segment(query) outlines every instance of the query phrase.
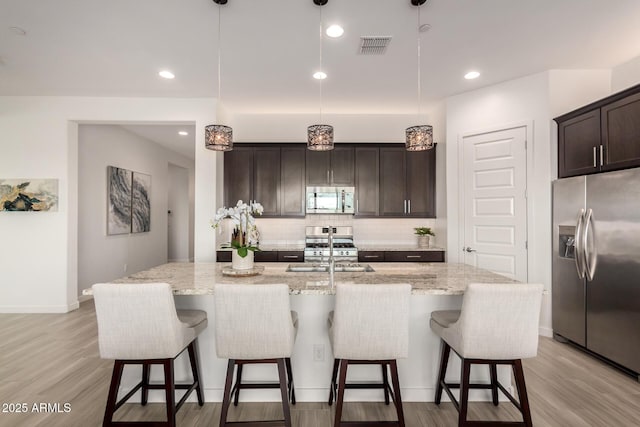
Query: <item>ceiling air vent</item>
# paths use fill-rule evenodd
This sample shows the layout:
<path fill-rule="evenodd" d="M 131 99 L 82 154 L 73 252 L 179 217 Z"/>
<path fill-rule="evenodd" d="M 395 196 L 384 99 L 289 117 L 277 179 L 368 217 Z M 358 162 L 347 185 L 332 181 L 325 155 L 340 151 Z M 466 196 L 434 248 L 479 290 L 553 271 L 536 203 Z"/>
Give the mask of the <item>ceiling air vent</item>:
<path fill-rule="evenodd" d="M 361 41 L 359 53 L 361 54 L 376 55 L 380 55 L 385 53 L 386 49 L 389 44 L 391 40 L 391 36 L 361 36 Z"/>

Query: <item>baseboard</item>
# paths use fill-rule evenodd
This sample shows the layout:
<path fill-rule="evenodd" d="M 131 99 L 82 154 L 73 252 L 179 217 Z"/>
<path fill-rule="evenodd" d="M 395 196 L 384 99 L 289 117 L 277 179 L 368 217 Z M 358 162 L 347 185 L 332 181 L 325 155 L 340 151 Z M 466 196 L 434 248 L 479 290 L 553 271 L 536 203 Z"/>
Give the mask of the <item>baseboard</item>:
<path fill-rule="evenodd" d="M 549 337 L 549 338 L 553 337 L 553 330 L 552 328 L 544 327 L 539 327 L 539 334 L 540 336 Z"/>
<path fill-rule="evenodd" d="M 182 262 L 180 263 L 192 262 L 194 262 L 189 259 L 169 259 L 168 262 L 173 263 Z"/>
<path fill-rule="evenodd" d="M 81 303 L 82 303 L 89 300 L 93 299 L 93 295 L 80 295 L 78 298 L 78 302 Z"/>
<path fill-rule="evenodd" d="M 73 303 L 68 305 L 52 306 L 0 306 L 0 313 L 23 314 L 39 314 L 50 313 L 57 314 L 67 313 L 71 311 L 75 310 L 79 308 L 79 302 L 77 301 Z"/>

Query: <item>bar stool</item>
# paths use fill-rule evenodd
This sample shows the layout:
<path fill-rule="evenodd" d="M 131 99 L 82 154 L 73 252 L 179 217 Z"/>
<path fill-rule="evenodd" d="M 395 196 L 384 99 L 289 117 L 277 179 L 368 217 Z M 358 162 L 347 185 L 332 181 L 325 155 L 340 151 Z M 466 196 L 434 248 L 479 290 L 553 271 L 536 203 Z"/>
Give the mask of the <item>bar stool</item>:
<path fill-rule="evenodd" d="M 543 285 L 537 284 L 487 284 L 475 283 L 469 285 L 464 295 L 461 311 L 436 311 L 431 313 L 430 326 L 435 333 L 442 338 L 442 349 L 439 375 L 434 402 L 439 405 L 444 388 L 459 413 L 458 427 L 484 425 L 532 426 L 531 416 L 521 359 L 535 357 L 537 353 L 538 343 L 538 331 Z M 493 405 L 498 405 L 498 390 L 502 391 L 523 415 L 523 422 L 497 422 L 467 421 L 468 401 L 469 389 L 491 389 Z M 513 397 L 497 379 L 497 365 L 511 365 L 514 373 L 519 402 Z M 461 383 L 449 383 L 444 380 L 451 348 L 461 358 L 462 366 Z M 490 371 L 490 384 L 469 384 L 470 369 L 473 364 L 489 365 Z M 450 389 L 460 388 L 460 403 L 455 399 Z"/>
<path fill-rule="evenodd" d="M 329 337 L 335 359 L 332 376 L 329 399 L 329 406 L 337 392 L 334 426 L 378 425 L 405 427 L 396 359 L 408 357 L 409 327 L 409 318 L 411 286 L 407 284 L 365 285 L 337 284 L 336 289 L 335 310 L 329 314 Z M 383 422 L 356 421 L 346 422 L 341 421 L 345 389 L 364 389 L 367 388 L 380 388 L 384 389 L 385 403 L 389 405 L 389 396 L 392 397 L 399 421 Z M 346 383 L 348 365 L 380 365 L 382 369 L 382 383 L 375 384 L 367 383 Z M 389 367 L 393 389 L 389 385 L 387 373 Z M 337 380 L 339 367 L 339 380 Z"/>
<path fill-rule="evenodd" d="M 115 360 L 105 411 L 103 426 L 125 426 L 141 425 L 174 427 L 176 423 L 176 413 L 191 393 L 195 389 L 200 407 L 204 404 L 197 347 L 197 337 L 207 326 L 207 313 L 199 310 L 176 310 L 173 296 L 170 285 L 165 283 L 150 283 L 148 284 L 96 284 L 92 286 L 95 303 L 98 328 L 100 358 Z M 141 390 L 141 405 L 147 405 L 149 389 L 165 389 L 167 422 L 112 422 L 113 415 L 136 391 Z M 142 365 L 142 380 L 118 402 L 117 397 L 124 366 L 132 364 Z M 187 348 L 193 377 L 193 384 L 174 384 L 174 360 Z M 164 369 L 164 384 L 149 384 L 150 369 L 151 365 L 162 365 Z M 175 389 L 187 390 L 176 405 Z"/>
<path fill-rule="evenodd" d="M 288 391 L 292 401 L 295 405 L 295 395 L 290 358 L 292 353 L 298 326 L 297 313 L 290 310 L 289 287 L 283 284 L 269 284 L 265 285 L 214 285 L 216 347 L 217 357 L 229 359 L 220 419 L 220 427 L 239 425 L 250 427 L 263 425 L 291 427 Z M 234 405 L 238 404 L 240 389 L 251 389 L 280 388 L 284 416 L 284 420 L 262 421 L 227 422 L 227 416 L 232 396 L 234 396 Z M 241 383 L 242 367 L 246 364 L 263 364 L 276 363 L 279 374 L 279 383 Z M 232 389 L 233 373 L 237 365 L 236 382 Z"/>

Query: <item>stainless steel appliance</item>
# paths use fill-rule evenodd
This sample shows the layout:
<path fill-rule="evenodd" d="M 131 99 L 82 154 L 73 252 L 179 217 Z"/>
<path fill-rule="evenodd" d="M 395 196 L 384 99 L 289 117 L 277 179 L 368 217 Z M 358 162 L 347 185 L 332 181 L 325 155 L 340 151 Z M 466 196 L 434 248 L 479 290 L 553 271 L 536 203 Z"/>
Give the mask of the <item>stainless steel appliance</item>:
<path fill-rule="evenodd" d="M 355 187 L 307 187 L 306 192 L 306 214 L 351 214 L 355 213 Z"/>
<path fill-rule="evenodd" d="M 329 230 L 328 226 L 323 227 L 317 226 L 307 226 L 306 231 L 304 257 L 304 262 L 323 262 L 328 261 L 330 253 Z M 336 262 L 348 262 L 353 263 L 358 261 L 358 251 L 353 242 L 353 228 L 350 226 L 338 226 L 333 228 L 333 257 Z"/>
<path fill-rule="evenodd" d="M 553 325 L 554 335 L 567 339 L 635 373 L 640 371 L 640 168 L 629 170 L 561 179 L 553 182 Z"/>

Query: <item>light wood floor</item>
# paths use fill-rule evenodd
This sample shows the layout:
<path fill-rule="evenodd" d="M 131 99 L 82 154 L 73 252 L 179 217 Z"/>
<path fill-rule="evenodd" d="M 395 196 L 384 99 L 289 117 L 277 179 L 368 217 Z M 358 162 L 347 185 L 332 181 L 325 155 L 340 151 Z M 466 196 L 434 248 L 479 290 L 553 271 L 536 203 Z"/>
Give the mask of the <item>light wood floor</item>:
<path fill-rule="evenodd" d="M 94 306 L 91 302 L 85 302 L 73 313 L 41 315 L 0 314 L 0 406 L 0 427 L 91 427 L 101 425 L 111 371 L 112 362 L 99 359 Z M 548 339 L 541 339 L 538 358 L 524 361 L 525 375 L 533 413 L 533 421 L 535 426 L 640 426 L 640 384 L 635 380 L 567 345 Z M 405 403 L 407 427 L 456 426 L 457 414 L 451 403 L 436 406 L 432 403 Z M 300 403 L 292 408 L 294 427 L 328 427 L 332 425 L 332 409 L 325 403 Z M 183 427 L 218 425 L 220 405 L 209 403 L 202 407 L 187 403 L 178 414 L 178 426 Z M 392 406 L 387 407 L 382 403 L 346 403 L 344 419 L 394 419 L 395 414 Z M 241 403 L 237 408 L 231 408 L 230 419 L 277 418 L 281 417 L 281 406 L 276 403 Z M 517 411 L 509 404 L 503 403 L 497 408 L 485 403 L 471 403 L 470 419 L 488 418 L 504 420 L 517 420 Z M 150 404 L 145 408 L 135 404 L 127 404 L 119 411 L 116 419 L 139 420 L 163 420 L 164 404 Z M 32 412 L 33 403 L 71 403 L 71 413 L 44 413 Z M 6 403 L 28 403 L 28 413 L 3 413 Z"/>

